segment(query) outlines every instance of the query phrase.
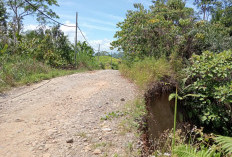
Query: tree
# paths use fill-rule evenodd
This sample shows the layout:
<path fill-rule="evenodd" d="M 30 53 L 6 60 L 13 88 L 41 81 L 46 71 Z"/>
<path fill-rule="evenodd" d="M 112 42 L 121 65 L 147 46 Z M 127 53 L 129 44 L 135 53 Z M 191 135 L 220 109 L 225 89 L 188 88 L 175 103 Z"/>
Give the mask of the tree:
<path fill-rule="evenodd" d="M 212 22 L 215 23 L 220 23 L 224 25 L 226 27 L 230 29 L 228 29 L 230 32 L 231 37 L 232 35 L 232 15 L 231 17 L 232 13 L 232 0 L 223 0 L 218 2 L 217 2 L 212 12 Z"/>
<path fill-rule="evenodd" d="M 110 44 L 115 48 L 122 49 L 128 59 L 138 57 L 142 59 L 146 56 L 153 56 L 157 57 L 164 56 L 168 56 L 175 51 L 184 56 L 189 57 L 192 52 L 190 50 L 193 39 L 193 33 L 189 33 L 194 25 L 194 12 L 192 8 L 185 7 L 185 3 L 181 0 L 170 0 L 166 1 L 162 0 L 156 0 L 158 1 L 153 1 L 154 5 L 150 6 L 149 10 L 145 10 L 142 4 L 136 4 L 134 5 L 137 10 L 133 11 L 128 11 L 127 18 L 122 22 L 117 25 L 121 30 L 117 32 L 114 37 L 118 39 Z"/>
<path fill-rule="evenodd" d="M 15 42 L 16 42 L 18 34 L 19 35 L 20 35 L 22 28 L 23 19 L 27 16 L 32 15 L 36 15 L 37 17 L 37 21 L 41 23 L 46 23 L 47 17 L 43 14 L 46 14 L 52 18 L 58 18 L 58 17 L 55 12 L 50 9 L 49 10 L 49 6 L 56 5 L 54 6 L 58 6 L 57 0 L 7 0 L 6 4 L 12 12 L 11 12 L 13 15 L 11 20 L 12 24 L 11 26 L 14 34 Z M 38 12 L 39 9 L 42 12 Z"/>
<path fill-rule="evenodd" d="M 37 30 L 27 31 L 25 35 L 23 33 L 23 36 L 22 41 L 19 42 L 19 46 L 21 55 L 28 55 L 38 60 L 43 62 L 43 61 L 53 66 L 62 66 L 73 63 L 73 56 L 74 52 L 72 47 L 73 47 L 69 41 L 67 36 L 65 36 L 61 29 L 59 25 L 57 25 L 49 29 L 45 29 L 41 28 Z"/>
<path fill-rule="evenodd" d="M 0 0 L 0 34 L 5 32 L 6 31 L 7 23 L 6 21 L 8 17 L 7 16 L 5 5 L 4 6 L 3 0 Z"/>
<path fill-rule="evenodd" d="M 195 0 L 194 4 L 196 5 L 199 10 L 200 8 L 200 13 L 203 13 L 203 20 L 206 20 L 206 16 L 207 16 L 207 20 L 210 13 L 211 8 L 212 10 L 212 6 L 216 0 Z"/>
<path fill-rule="evenodd" d="M 6 35 L 7 31 L 7 21 L 6 21 L 8 17 L 7 18 L 6 8 L 3 2 L 3 0 L 0 0 L 0 56 L 1 54 L 1 49 L 4 49 L 4 51 L 7 49 L 8 45 L 7 43 L 8 39 Z"/>

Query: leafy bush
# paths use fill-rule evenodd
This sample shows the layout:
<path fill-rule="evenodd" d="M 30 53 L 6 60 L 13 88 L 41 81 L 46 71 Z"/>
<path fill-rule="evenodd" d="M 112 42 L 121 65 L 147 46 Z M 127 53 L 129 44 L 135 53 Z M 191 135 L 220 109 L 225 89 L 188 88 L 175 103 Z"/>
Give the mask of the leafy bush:
<path fill-rule="evenodd" d="M 199 125 L 204 126 L 206 131 L 213 131 L 219 134 L 228 135 L 232 135 L 232 86 L 232 51 L 225 51 L 217 54 L 207 51 L 200 55 L 196 55 L 192 56 L 191 60 L 191 65 L 185 71 L 188 76 L 184 81 L 187 81 L 183 90 L 183 94 L 194 94 L 194 97 L 186 97 L 184 103 L 188 112 L 188 117 L 194 122 Z"/>
<path fill-rule="evenodd" d="M 18 48 L 18 54 L 25 55 L 29 57 L 34 58 L 41 62 L 43 62 L 50 65 L 54 67 L 61 67 L 69 65 L 74 63 L 73 57 L 74 55 L 74 51 L 71 44 L 68 40 L 68 37 L 64 35 L 64 33 L 60 30 L 60 26 L 55 26 L 50 29 L 45 29 L 47 30 L 40 29 L 26 32 L 26 33 L 22 38 L 19 43 Z"/>

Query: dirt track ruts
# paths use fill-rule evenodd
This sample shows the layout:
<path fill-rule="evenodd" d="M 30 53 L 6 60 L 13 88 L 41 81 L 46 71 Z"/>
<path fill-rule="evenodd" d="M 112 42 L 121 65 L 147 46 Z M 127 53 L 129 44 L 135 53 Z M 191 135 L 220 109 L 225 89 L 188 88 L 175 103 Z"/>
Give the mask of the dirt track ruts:
<path fill-rule="evenodd" d="M 110 112 L 120 110 L 127 101 L 133 100 L 136 96 L 136 87 L 131 83 L 120 75 L 119 71 L 107 70 L 102 71 L 97 71 L 81 73 L 52 79 L 43 81 L 37 84 L 16 88 L 0 96 L 0 157 L 67 157 L 101 156 L 105 155 L 114 156 L 114 155 L 125 156 L 124 147 L 132 140 L 134 135 L 131 132 L 121 136 L 118 126 L 119 120 L 115 119 L 108 121 L 102 121 L 101 117 Z M 126 101 L 121 101 L 122 97 Z"/>

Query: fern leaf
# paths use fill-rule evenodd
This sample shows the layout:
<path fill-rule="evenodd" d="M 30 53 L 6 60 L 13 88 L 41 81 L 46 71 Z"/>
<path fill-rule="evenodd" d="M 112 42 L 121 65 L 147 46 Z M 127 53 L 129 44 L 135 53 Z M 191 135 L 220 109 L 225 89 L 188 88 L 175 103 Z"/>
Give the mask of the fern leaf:
<path fill-rule="evenodd" d="M 196 148 L 188 146 L 189 145 L 182 145 L 178 147 L 174 150 L 174 154 L 178 156 L 179 157 L 213 157 L 219 155 L 215 153 L 215 150 L 208 149 L 206 148 L 202 150 L 198 151 L 197 150 Z"/>
<path fill-rule="evenodd" d="M 219 145 L 221 145 L 222 150 L 226 151 L 225 152 L 225 153 L 230 154 L 232 154 L 232 138 L 230 137 L 222 136 L 218 136 L 217 138 L 216 136 L 216 141 L 217 141 Z"/>

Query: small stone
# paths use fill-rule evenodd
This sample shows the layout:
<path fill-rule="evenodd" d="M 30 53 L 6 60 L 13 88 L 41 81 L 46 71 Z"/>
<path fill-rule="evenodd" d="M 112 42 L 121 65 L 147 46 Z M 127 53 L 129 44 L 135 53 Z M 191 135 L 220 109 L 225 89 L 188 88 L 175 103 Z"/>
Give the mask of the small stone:
<path fill-rule="evenodd" d="M 73 143 L 74 141 L 72 138 L 67 140 L 66 139 L 66 143 Z"/>
<path fill-rule="evenodd" d="M 90 146 L 86 146 L 85 149 L 87 151 L 91 151 L 91 147 Z"/>
<path fill-rule="evenodd" d="M 85 147 L 85 152 L 91 151 L 91 148 L 88 146 Z"/>
<path fill-rule="evenodd" d="M 16 118 L 15 122 L 23 122 L 25 120 L 17 119 Z"/>
<path fill-rule="evenodd" d="M 125 98 L 121 98 L 121 101 L 125 101 Z"/>
<path fill-rule="evenodd" d="M 40 150 L 43 150 L 43 147 L 41 146 L 40 145 L 38 149 Z"/>
<path fill-rule="evenodd" d="M 93 153 L 93 154 L 98 155 L 102 153 L 100 149 L 95 149 Z"/>
<path fill-rule="evenodd" d="M 113 130 L 109 128 L 103 128 L 102 131 L 109 132 Z"/>
<path fill-rule="evenodd" d="M 57 130 L 55 129 L 51 129 L 47 131 L 48 135 L 48 136 L 52 136 L 53 134 L 57 133 Z"/>

